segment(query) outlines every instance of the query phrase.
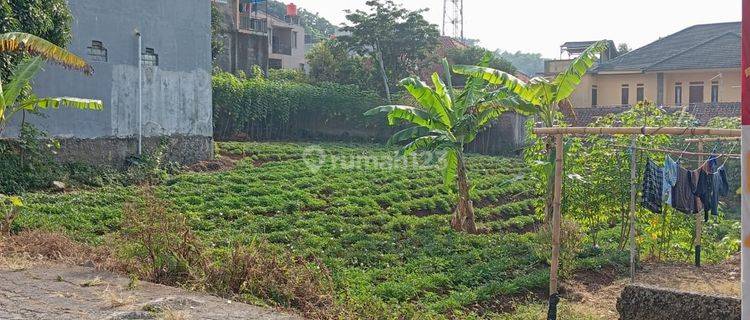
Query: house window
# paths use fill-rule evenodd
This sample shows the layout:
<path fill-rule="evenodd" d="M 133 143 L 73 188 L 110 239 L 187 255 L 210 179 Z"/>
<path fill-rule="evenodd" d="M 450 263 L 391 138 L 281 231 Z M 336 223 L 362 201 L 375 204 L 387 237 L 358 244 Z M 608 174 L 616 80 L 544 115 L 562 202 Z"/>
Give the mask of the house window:
<path fill-rule="evenodd" d="M 678 82 L 675 84 L 674 98 L 675 98 L 674 102 L 676 106 L 681 106 L 682 104 L 682 83 Z"/>
<path fill-rule="evenodd" d="M 107 62 L 108 58 L 107 49 L 103 45 L 102 41 L 93 40 L 91 46 L 87 47 L 88 51 L 88 54 L 92 61 L 96 61 Z"/>
<path fill-rule="evenodd" d="M 718 103 L 719 101 L 719 82 L 717 81 L 712 81 L 711 90 L 711 102 L 714 103 Z"/>
<path fill-rule="evenodd" d="M 621 94 L 621 105 L 629 105 L 629 85 L 625 84 L 622 85 Z"/>
<path fill-rule="evenodd" d="M 637 84 L 636 95 L 636 102 L 641 102 L 645 101 L 645 89 L 643 84 Z"/>
<path fill-rule="evenodd" d="M 293 49 L 297 49 L 298 34 L 295 30 L 295 32 L 292 32 L 292 47 Z"/>
<path fill-rule="evenodd" d="M 690 82 L 689 85 L 689 103 L 692 104 L 697 104 L 704 103 L 704 83 L 702 82 Z"/>
<path fill-rule="evenodd" d="M 591 102 L 591 106 L 594 107 L 598 105 L 598 86 L 594 85 L 591 90 L 591 98 L 592 98 Z"/>
<path fill-rule="evenodd" d="M 152 48 L 146 48 L 141 57 L 143 66 L 158 66 L 159 64 L 159 58 L 154 49 Z"/>
<path fill-rule="evenodd" d="M 268 59 L 269 67 L 271 69 L 282 69 L 282 60 L 280 59 Z"/>

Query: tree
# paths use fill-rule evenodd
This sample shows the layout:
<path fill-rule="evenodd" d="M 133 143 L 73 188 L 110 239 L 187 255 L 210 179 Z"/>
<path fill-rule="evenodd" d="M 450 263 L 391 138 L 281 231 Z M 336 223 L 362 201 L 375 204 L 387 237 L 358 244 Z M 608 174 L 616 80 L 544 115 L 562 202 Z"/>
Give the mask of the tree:
<path fill-rule="evenodd" d="M 422 150 L 445 152 L 444 178 L 446 186 L 451 186 L 455 181 L 458 189 L 458 203 L 451 220 L 453 230 L 476 233 L 473 205 L 469 195 L 470 183 L 468 179 L 464 146 L 472 142 L 478 133 L 491 121 L 509 109 L 528 114 L 536 113 L 536 108 L 523 100 L 507 88 L 489 85 L 483 78 L 470 75 L 464 90 L 460 92 L 454 91 L 450 72 L 445 73 L 445 83 L 437 73 L 433 73 L 432 78 L 434 89 L 429 87 L 417 77 L 404 78 L 400 83 L 416 100 L 417 106 L 390 105 L 377 107 L 368 111 L 365 115 L 372 115 L 383 112 L 387 114 L 389 125 L 397 125 L 404 121 L 412 126 L 396 133 L 388 140 L 389 144 L 411 141 L 400 149 L 401 154 L 406 155 Z M 488 54 L 480 64 L 486 68 L 491 58 Z M 451 70 L 447 60 L 443 60 L 444 70 Z"/>
<path fill-rule="evenodd" d="M 446 51 L 446 56 L 450 64 L 455 65 L 465 65 L 472 64 L 478 61 L 481 61 L 484 56 L 488 55 L 491 57 L 489 61 L 489 67 L 494 69 L 503 71 L 513 75 L 518 71 L 510 62 L 500 57 L 495 55 L 490 51 L 484 48 L 476 46 L 469 46 L 471 47 L 457 48 L 451 48 Z M 466 77 L 458 75 L 460 76 L 454 77 L 454 85 L 461 86 L 466 82 Z"/>
<path fill-rule="evenodd" d="M 621 55 L 630 52 L 631 50 L 628 45 L 627 43 L 620 43 L 617 48 L 618 55 Z"/>
<path fill-rule="evenodd" d="M 312 81 L 319 82 L 333 82 L 341 84 L 352 84 L 357 85 L 362 88 L 370 87 L 375 78 L 372 76 L 375 74 L 372 60 L 368 58 L 356 55 L 351 55 L 345 44 L 337 40 L 333 39 L 323 41 L 317 44 L 305 55 L 309 66 L 309 74 Z"/>
<path fill-rule="evenodd" d="M 520 51 L 513 53 L 505 51 L 496 53 L 498 56 L 510 62 L 514 66 L 521 71 L 529 75 L 533 75 L 544 71 L 544 60 L 541 54 L 537 53 L 524 53 Z"/>
<path fill-rule="evenodd" d="M 217 58 L 225 52 L 225 43 L 223 37 L 224 37 L 222 28 L 223 22 L 223 16 L 221 12 L 213 5 L 211 5 L 211 45 L 212 61 L 215 65 Z"/>
<path fill-rule="evenodd" d="M 23 111 L 34 111 L 39 109 L 58 108 L 62 106 L 66 106 L 79 109 L 98 110 L 103 108 L 102 101 L 67 97 L 39 98 L 32 94 L 22 94 L 23 90 L 29 85 L 31 80 L 41 69 L 46 60 L 56 63 L 64 67 L 81 71 L 88 75 L 93 74 L 93 69 L 81 58 L 43 39 L 27 33 L 13 32 L 0 34 L 0 53 L 4 54 L 10 52 L 25 52 L 35 57 L 23 59 L 15 68 L 11 79 L 6 85 L 0 80 L 0 134 L 16 113 Z"/>
<path fill-rule="evenodd" d="M 383 90 L 390 101 L 390 79 L 398 79 L 417 73 L 420 62 L 430 54 L 436 46 L 439 33 L 437 26 L 428 22 L 422 14 L 426 9 L 413 11 L 409 11 L 389 0 L 370 0 L 365 3 L 370 7 L 368 11 L 357 10 L 353 12 L 347 11 L 348 24 L 344 25 L 341 30 L 350 34 L 338 38 L 359 55 L 369 57 L 377 62 L 383 85 Z"/>
<path fill-rule="evenodd" d="M 72 19 L 66 0 L 13 0 L 11 1 L 0 1 L 0 34 L 10 32 L 22 32 L 29 33 L 47 40 L 57 46 L 64 47 L 70 39 L 70 26 Z M 7 81 L 10 77 L 14 68 L 25 56 L 20 54 L 3 54 L 0 58 L 0 74 L 3 81 Z"/>
<path fill-rule="evenodd" d="M 527 84 L 512 75 L 502 71 L 482 66 L 455 66 L 454 71 L 459 74 L 482 78 L 492 84 L 500 86 L 509 90 L 528 103 L 538 107 L 540 120 L 547 127 L 551 127 L 555 124 L 560 106 L 565 104 L 569 105 L 568 98 L 575 90 L 588 70 L 597 60 L 600 54 L 606 50 L 608 45 L 606 41 L 598 41 L 585 50 L 580 56 L 573 60 L 567 69 L 558 75 L 551 81 L 542 77 L 534 77 Z M 552 146 L 552 137 L 548 137 L 546 146 L 547 160 L 543 167 L 539 168 L 539 173 L 545 176 L 547 181 L 547 194 L 548 198 L 546 212 L 550 217 L 554 166 L 555 155 Z"/>

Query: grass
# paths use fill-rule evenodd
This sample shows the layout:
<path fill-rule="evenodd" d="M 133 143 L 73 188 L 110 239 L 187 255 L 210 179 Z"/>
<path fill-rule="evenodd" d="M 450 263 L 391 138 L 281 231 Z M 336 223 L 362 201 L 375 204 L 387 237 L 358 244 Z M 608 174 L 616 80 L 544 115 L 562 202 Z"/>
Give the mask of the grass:
<path fill-rule="evenodd" d="M 533 231 L 541 220 L 533 210 L 538 197 L 524 176 L 529 173 L 518 159 L 471 155 L 468 162 L 479 226 L 486 234 L 472 235 L 453 232 L 448 225 L 454 196 L 443 188 L 440 170 L 419 158 L 393 165 L 393 150 L 371 145 L 325 144 L 309 153 L 309 144 L 277 143 L 222 143 L 219 148 L 227 153 L 244 156 L 233 170 L 216 173 L 185 173 L 170 177 L 164 184 L 153 188 L 157 197 L 169 200 L 175 210 L 185 215 L 193 232 L 215 252 L 223 252 L 238 245 L 266 241 L 297 256 L 319 258 L 331 272 L 338 301 L 354 314 L 367 318 L 460 317 L 485 314 L 492 301 L 504 296 L 523 296 L 546 289 L 549 279 L 544 246 Z M 64 231 L 76 240 L 92 244 L 102 244 L 107 236 L 120 228 L 124 203 L 135 199 L 138 193 L 135 187 L 106 187 L 95 190 L 52 195 L 41 193 L 26 195 L 27 206 L 15 225 L 16 230 L 40 228 Z M 309 156 L 321 150 L 327 155 L 322 163 Z M 318 170 L 310 170 L 308 163 L 323 164 Z"/>

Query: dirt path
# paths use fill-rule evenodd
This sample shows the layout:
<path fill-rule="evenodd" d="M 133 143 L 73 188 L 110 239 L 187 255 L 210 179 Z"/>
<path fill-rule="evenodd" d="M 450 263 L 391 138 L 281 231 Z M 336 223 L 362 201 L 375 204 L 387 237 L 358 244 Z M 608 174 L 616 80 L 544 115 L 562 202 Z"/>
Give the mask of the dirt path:
<path fill-rule="evenodd" d="M 697 268 L 688 264 L 676 264 L 644 263 L 637 273 L 636 282 L 668 288 L 694 292 L 740 297 L 740 263 L 739 254 L 725 262 L 717 265 L 707 265 Z M 564 297 L 574 310 L 603 319 L 617 319 L 616 302 L 624 286 L 629 283 L 629 279 L 618 277 L 613 270 L 603 270 L 603 271 L 577 274 L 574 279 L 565 284 L 566 293 Z"/>
<path fill-rule="evenodd" d="M 0 319 L 176 319 L 215 319 L 219 320 L 242 319 L 301 319 L 277 311 L 225 300 L 217 297 L 187 291 L 175 288 L 144 282 L 132 282 L 126 277 L 88 268 L 46 262 L 38 263 L 4 261 L 0 266 Z"/>

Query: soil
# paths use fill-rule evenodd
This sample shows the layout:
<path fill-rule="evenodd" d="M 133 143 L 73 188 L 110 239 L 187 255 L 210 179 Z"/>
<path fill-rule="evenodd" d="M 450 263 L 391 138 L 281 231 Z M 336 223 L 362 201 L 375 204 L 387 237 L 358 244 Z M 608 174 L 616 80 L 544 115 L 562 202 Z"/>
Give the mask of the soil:
<path fill-rule="evenodd" d="M 301 319 L 301 318 L 274 310 L 231 301 L 217 297 L 151 283 L 132 281 L 127 277 L 86 267 L 74 266 L 19 257 L 12 258 L 6 257 L 0 258 L 0 319 L 203 319 L 229 320 L 234 319 Z"/>
<path fill-rule="evenodd" d="M 727 296 L 739 297 L 741 292 L 740 283 L 740 257 L 737 255 L 720 264 L 697 267 L 690 264 L 645 262 L 636 273 L 636 283 L 646 284 L 660 287 L 685 291 Z M 602 319 L 617 319 L 616 302 L 622 290 L 630 281 L 627 277 L 623 278 L 615 269 L 610 268 L 597 271 L 590 271 L 579 273 L 570 280 L 563 284 L 563 298 L 575 309 L 582 313 L 598 317 Z"/>

